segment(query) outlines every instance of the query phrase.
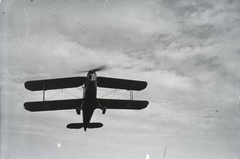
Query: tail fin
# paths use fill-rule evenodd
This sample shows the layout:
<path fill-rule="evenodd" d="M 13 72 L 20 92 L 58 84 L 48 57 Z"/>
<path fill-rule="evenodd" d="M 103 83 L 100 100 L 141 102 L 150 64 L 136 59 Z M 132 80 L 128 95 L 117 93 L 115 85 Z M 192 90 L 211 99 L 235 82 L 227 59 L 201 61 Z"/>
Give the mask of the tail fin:
<path fill-rule="evenodd" d="M 84 124 L 82 123 L 71 123 L 67 125 L 67 128 L 70 129 L 80 129 L 84 127 Z M 100 128 L 104 125 L 101 123 L 89 123 L 88 126 L 88 128 L 92 129 L 96 128 Z"/>

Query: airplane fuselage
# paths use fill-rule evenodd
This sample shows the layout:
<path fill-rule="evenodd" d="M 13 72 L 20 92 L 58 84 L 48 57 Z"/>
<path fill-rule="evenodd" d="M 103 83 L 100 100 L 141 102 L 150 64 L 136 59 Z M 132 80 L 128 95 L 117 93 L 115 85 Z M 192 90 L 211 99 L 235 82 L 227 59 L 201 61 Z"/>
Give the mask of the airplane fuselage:
<path fill-rule="evenodd" d="M 83 102 L 81 106 L 81 108 L 83 112 L 83 118 L 84 130 L 86 131 L 87 128 L 89 123 L 90 123 L 91 118 L 95 109 L 96 109 L 98 105 L 96 95 L 97 97 L 97 76 L 95 72 L 93 71 L 89 71 L 88 73 L 84 87 L 83 98 Z"/>

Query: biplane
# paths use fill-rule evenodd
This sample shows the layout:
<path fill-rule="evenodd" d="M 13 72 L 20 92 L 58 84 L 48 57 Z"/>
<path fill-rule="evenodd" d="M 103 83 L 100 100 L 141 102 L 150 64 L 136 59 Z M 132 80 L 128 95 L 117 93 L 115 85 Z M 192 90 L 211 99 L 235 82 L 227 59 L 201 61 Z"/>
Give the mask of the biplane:
<path fill-rule="evenodd" d="M 133 91 L 141 91 L 147 87 L 147 82 L 143 81 L 139 81 L 133 80 L 123 79 L 104 77 L 97 77 L 96 72 L 101 70 L 104 68 L 100 67 L 86 72 L 88 72 L 86 77 L 73 77 L 52 79 L 29 81 L 25 82 L 25 88 L 31 91 L 43 91 L 43 101 L 38 101 L 28 102 L 24 103 L 24 108 L 29 111 L 34 112 L 45 111 L 64 110 L 75 109 L 79 116 L 82 110 L 83 123 L 72 123 L 67 125 L 67 128 L 72 129 L 78 129 L 82 128 L 86 131 L 87 128 L 99 128 L 104 125 L 101 123 L 90 123 L 91 118 L 95 109 L 101 109 L 103 114 L 105 114 L 107 109 L 127 109 L 138 110 L 143 109 L 147 107 L 149 103 L 148 101 L 140 100 L 133 100 Z M 49 101 L 45 100 L 45 91 L 49 90 L 58 89 L 70 88 L 83 86 L 83 97 L 79 99 L 75 99 L 55 100 Z M 130 91 L 130 99 L 125 100 L 123 99 L 105 99 L 97 98 L 97 87 L 101 87 L 115 89 L 124 89 Z"/>

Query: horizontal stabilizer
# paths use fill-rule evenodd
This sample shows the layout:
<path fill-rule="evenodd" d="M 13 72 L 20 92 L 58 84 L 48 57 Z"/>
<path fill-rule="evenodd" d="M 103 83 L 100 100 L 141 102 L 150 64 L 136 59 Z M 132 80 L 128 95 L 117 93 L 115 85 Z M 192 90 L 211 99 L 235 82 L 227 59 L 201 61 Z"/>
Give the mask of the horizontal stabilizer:
<path fill-rule="evenodd" d="M 136 100 L 126 100 L 110 99 L 97 99 L 101 106 L 102 107 L 106 107 L 108 109 L 131 109 L 138 110 L 143 109 L 147 107 L 149 103 L 148 101 Z"/>
<path fill-rule="evenodd" d="M 147 86 L 147 82 L 143 81 L 130 80 L 126 79 L 111 78 L 105 77 L 98 77 L 97 79 L 98 81 L 97 86 L 100 87 L 110 88 L 117 89 L 121 89 L 132 90 L 139 91 L 145 89 Z"/>
<path fill-rule="evenodd" d="M 46 111 L 59 110 L 76 109 L 76 107 L 80 107 L 83 100 L 81 99 L 69 99 L 67 100 L 63 100 L 47 101 L 42 101 L 28 102 L 24 103 L 24 108 L 29 111 L 33 112 L 38 111 Z"/>
<path fill-rule="evenodd" d="M 51 79 L 41 80 L 29 81 L 25 82 L 25 88 L 32 91 L 46 90 L 57 89 L 69 88 L 78 87 L 84 84 L 86 79 L 86 77 L 69 77 L 67 78 L 63 78 Z"/>
<path fill-rule="evenodd" d="M 72 129 L 80 129 L 84 127 L 84 124 L 82 123 L 71 123 L 67 125 L 67 128 Z M 88 126 L 88 128 L 92 129 L 95 128 L 100 128 L 104 125 L 101 123 L 89 123 Z"/>

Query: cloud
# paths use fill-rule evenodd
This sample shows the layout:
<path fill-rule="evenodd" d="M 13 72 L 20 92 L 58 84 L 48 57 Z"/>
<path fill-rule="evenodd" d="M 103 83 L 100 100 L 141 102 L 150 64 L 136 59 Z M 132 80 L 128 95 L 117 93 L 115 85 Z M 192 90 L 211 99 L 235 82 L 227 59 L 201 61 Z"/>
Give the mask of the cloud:
<path fill-rule="evenodd" d="M 3 150 L 6 157 L 29 156 L 35 152 L 43 157 L 40 152 L 50 149 L 54 152 L 59 151 L 55 143 L 61 143 L 62 155 L 79 153 L 72 149 L 80 148 L 82 156 L 93 158 L 95 156 L 88 156 L 89 149 L 95 148 L 99 156 L 110 156 L 106 149 L 114 153 L 117 158 L 124 151 L 126 158 L 133 157 L 138 158 L 147 153 L 138 154 L 140 150 L 145 149 L 154 159 L 160 156 L 159 149 L 170 143 L 171 147 L 168 151 L 168 157 L 197 158 L 209 157 L 216 158 L 226 158 L 228 154 L 233 154 L 233 157 L 237 157 L 239 144 L 236 142 L 239 135 L 238 130 L 239 116 L 238 112 L 239 94 L 239 50 L 239 1 L 230 1 L 212 2 L 206 1 L 120 1 L 102 1 L 65 1 L 57 2 L 53 1 L 13 2 L 8 1 L 3 8 L 5 14 L 1 14 L 4 32 L 0 34 L 3 38 L 1 61 L 1 117 L 1 138 L 6 138 L 1 143 L 9 148 Z M 134 93 L 134 99 L 145 99 L 150 101 L 150 106 L 141 111 L 108 111 L 104 117 L 100 111 L 96 111 L 93 117 L 93 121 L 101 121 L 105 126 L 101 129 L 90 131 L 84 134 L 80 131 L 70 131 L 64 127 L 69 123 L 82 120 L 72 111 L 65 112 L 31 113 L 24 111 L 22 104 L 30 100 L 38 100 L 42 98 L 40 92 L 30 92 L 24 89 L 23 83 L 28 80 L 72 76 L 79 76 L 77 71 L 91 69 L 106 64 L 111 68 L 104 72 L 98 72 L 99 76 L 145 80 L 149 83 L 146 90 Z M 115 98 L 129 96 L 128 92 L 120 92 L 107 97 Z M 99 89 L 99 95 L 108 93 L 107 89 Z M 23 153 L 9 153 L 8 149 Z M 47 91 L 49 97 L 56 92 Z M 82 92 L 71 90 L 80 96 Z M 59 98 L 63 98 L 64 94 L 59 94 Z M 49 140 L 44 139 L 49 135 Z M 126 146 L 130 149 L 125 150 Z"/>

